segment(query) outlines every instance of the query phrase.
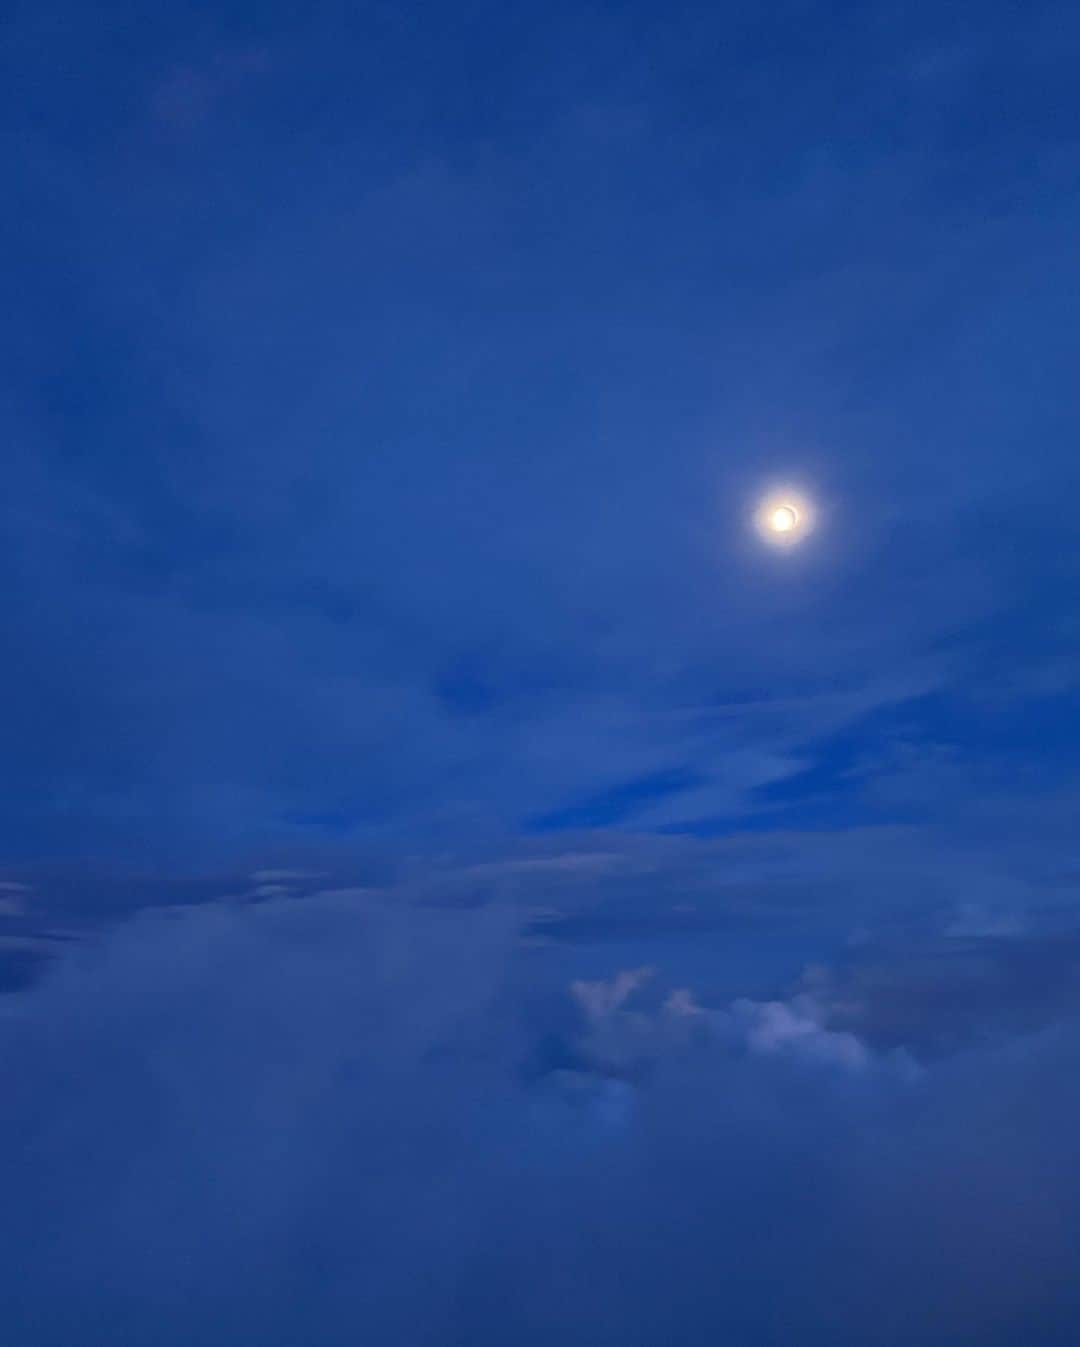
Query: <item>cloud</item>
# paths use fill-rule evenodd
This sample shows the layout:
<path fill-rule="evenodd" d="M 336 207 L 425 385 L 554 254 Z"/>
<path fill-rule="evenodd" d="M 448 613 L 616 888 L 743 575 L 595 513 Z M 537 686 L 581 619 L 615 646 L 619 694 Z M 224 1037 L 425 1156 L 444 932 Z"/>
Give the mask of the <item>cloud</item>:
<path fill-rule="evenodd" d="M 587 1017 L 593 1022 L 602 1022 L 623 1006 L 632 993 L 651 978 L 654 970 L 646 968 L 619 972 L 610 983 L 577 981 L 571 985 L 571 993 L 582 1007 Z"/>
<path fill-rule="evenodd" d="M 808 998 L 802 997 L 791 1003 L 776 1001 L 761 1003 L 743 999 L 737 1000 L 732 1007 L 732 1015 L 753 1052 L 769 1055 L 782 1053 L 809 1061 L 838 1065 L 855 1070 L 866 1068 L 871 1058 L 866 1047 L 854 1034 L 829 1030 L 823 1026 L 818 1006 Z"/>
<path fill-rule="evenodd" d="M 785 829 L 704 838 L 623 833 L 611 829 L 513 839 L 497 835 L 482 846 L 466 841 L 438 852 L 420 849 L 405 858 L 389 848 L 306 848 L 272 866 L 246 863 L 241 872 L 168 877 L 45 870 L 32 876 L 37 889 L 11 934 L 45 935 L 60 928 L 81 939 L 136 912 L 221 902 L 266 902 L 288 895 L 302 904 L 335 893 L 449 910 L 513 903 L 521 916 L 524 934 L 555 948 L 589 950 L 597 963 L 576 977 L 588 981 L 660 959 L 668 977 L 700 987 L 714 1006 L 751 993 L 759 1000 L 789 991 L 802 966 L 791 962 L 797 949 L 806 962 L 821 958 L 823 951 L 846 947 L 840 977 L 884 955 L 890 966 L 909 965 L 913 949 L 957 969 L 976 939 L 986 961 L 1041 949 L 1053 968 L 1070 945 L 1076 887 L 1068 857 L 1077 801 L 1065 796 L 1036 810 L 1009 800 L 972 812 L 965 831 L 916 826 L 866 826 L 818 833 Z"/>
<path fill-rule="evenodd" d="M 12 881 L 0 881 L 0 916 L 21 916 L 26 910 L 28 900 L 33 891 L 31 887 L 24 883 Z"/>
<path fill-rule="evenodd" d="M 323 877 L 325 872 L 296 869 L 274 869 L 262 869 L 252 872 L 251 878 L 256 884 L 272 883 L 285 883 L 293 881 L 304 881 L 313 880 Z"/>
<path fill-rule="evenodd" d="M 1018 935 L 1024 930 L 1025 923 L 1023 915 L 1015 912 L 994 910 L 978 902 L 966 902 L 961 904 L 945 929 L 944 935 L 957 938 L 1006 937 Z"/>
<path fill-rule="evenodd" d="M 981 924 L 961 931 L 951 924 L 937 939 L 873 942 L 853 946 L 848 959 L 832 968 L 811 968 L 802 980 L 801 992 L 814 1002 L 822 1024 L 834 1030 L 852 1032 L 878 1050 L 904 1046 L 926 1061 L 1011 1034 L 1037 1032 L 1080 1012 L 1080 937 L 1073 924 L 1063 928 L 1055 923 L 1037 933 L 998 918 L 991 930 Z"/>
<path fill-rule="evenodd" d="M 108 1343 L 249 1347 L 366 1342 L 375 1347 L 496 1347 L 764 1343 L 785 1335 L 805 1347 L 921 1347 L 935 1342 L 1056 1347 L 1078 1323 L 1073 1239 L 1080 1189 L 1071 1161 L 1080 1112 L 1073 1062 L 1080 1032 L 1071 1016 L 1032 1036 L 1007 1035 L 933 1063 L 917 1076 L 885 1068 L 889 1055 L 836 1027 L 811 997 L 711 1006 L 686 987 L 670 989 L 663 968 L 562 980 L 560 954 L 522 947 L 515 915 L 503 907 L 446 910 L 343 894 L 249 905 L 220 903 L 141 915 L 65 956 L 37 986 L 0 1002 L 0 1183 L 0 1278 L 7 1336 L 22 1347 L 102 1347 Z"/>
<path fill-rule="evenodd" d="M 710 1008 L 700 1003 L 689 988 L 675 988 L 649 1006 L 640 993 L 654 984 L 655 968 L 622 970 L 608 981 L 574 981 L 569 991 L 584 1015 L 584 1030 L 574 1046 L 597 1072 L 616 1075 L 638 1075 L 647 1062 L 651 1066 L 677 1046 L 708 1043 L 718 1050 L 724 1045 L 762 1057 L 776 1057 L 795 1065 L 834 1067 L 858 1073 L 879 1066 L 910 1076 L 917 1069 L 907 1053 L 876 1054 L 852 1032 L 827 1027 L 828 1009 L 805 990 L 787 1000 L 759 1001 L 737 997 L 728 1007 Z"/>

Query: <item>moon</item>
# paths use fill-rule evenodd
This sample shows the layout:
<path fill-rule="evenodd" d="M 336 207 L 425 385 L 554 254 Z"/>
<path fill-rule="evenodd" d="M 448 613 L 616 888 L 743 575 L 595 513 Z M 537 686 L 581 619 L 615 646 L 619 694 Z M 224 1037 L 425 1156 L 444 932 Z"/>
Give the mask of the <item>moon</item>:
<path fill-rule="evenodd" d="M 789 548 L 803 541 L 812 530 L 816 521 L 816 512 L 810 496 L 805 492 L 789 486 L 779 486 L 767 491 L 758 501 L 754 509 L 754 521 L 759 537 L 772 547 Z"/>

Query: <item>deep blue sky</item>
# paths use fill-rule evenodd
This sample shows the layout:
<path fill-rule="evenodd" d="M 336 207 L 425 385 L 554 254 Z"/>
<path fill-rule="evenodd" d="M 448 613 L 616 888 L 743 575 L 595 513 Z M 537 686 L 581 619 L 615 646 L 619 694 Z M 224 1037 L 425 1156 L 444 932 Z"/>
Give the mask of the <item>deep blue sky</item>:
<path fill-rule="evenodd" d="M 1069 3 L 653 4 L 119 3 L 13 0 L 1 40 L 0 551 L 7 637 L 0 665 L 0 975 L 25 1088 L 2 1118 L 64 1190 L 52 1201 L 26 1179 L 7 1231 L 27 1262 L 13 1347 L 130 1342 L 227 1344 L 362 1341 L 399 1347 L 758 1344 L 1074 1344 L 1080 1325 L 1060 1228 L 1080 1205 L 1026 1206 L 1042 1180 L 1022 1167 L 1041 1146 L 1067 1167 L 1076 1100 L 1053 1083 L 1074 1050 L 1080 941 L 1080 379 L 1080 9 Z M 386 1130 L 450 1098 L 441 1142 L 411 1141 L 483 1216 L 431 1215 Z M 710 1278 L 732 1241 L 627 1176 L 658 1165 L 663 1182 L 742 1212 L 752 1264 L 728 1300 Z M 816 531 L 788 553 L 765 548 L 750 527 L 755 503 L 775 482 L 796 482 L 818 508 Z M 938 1264 L 881 1164 L 954 1182 Z M 861 1084 L 798 1102 L 756 1062 L 780 1039 Z M 401 1241 L 350 1282 L 354 1208 L 398 1211 Z M 905 1289 L 860 1264 L 865 1305 L 836 1311 L 844 1261 L 873 1241 L 912 1265 Z M 223 1217 L 244 1264 L 230 1292 L 183 1240 Z M 788 1165 L 814 1172 L 838 1233 L 811 1254 Z M 1024 1260 L 975 1239 L 988 1220 L 1037 1252 L 1004 1308 L 977 1287 Z M 667 1030 L 703 1005 L 724 1066 L 698 1070 Z M 834 1169 L 866 1109 L 887 1111 L 880 1154 Z M 526 1290 L 533 1242 L 564 1249 L 541 1307 Z M 192 1196 L 188 1174 L 232 1173 L 245 1153 L 250 1190 Z M 43 1120 L 67 1114 L 72 1060 L 89 1071 L 74 1138 Z M 523 1169 L 521 1236 L 489 1175 Z M 645 1100 L 639 1065 L 663 1060 L 679 1078 Z M 353 1014 L 376 1043 L 350 1086 Z M 343 1117 L 388 1185 L 370 1196 Z M 372 1004 L 354 1005 L 347 950 L 370 972 Z M 643 1224 L 668 1231 L 664 1252 L 612 1236 Z M 672 1277 L 684 1309 L 625 1287 Z M 157 1263 L 130 1233 L 131 1223 L 170 1234 Z M 568 1075 L 587 1121 L 560 1132 Z M 973 1153 L 973 1117 L 1013 1120 Z M 208 1104 L 242 1059 L 235 1106 Z M 109 1134 L 100 1185 L 79 1164 Z M 237 1291 L 270 1267 L 281 1297 Z M 874 1316 L 890 1295 L 913 1306 L 911 1321 Z M 155 1066 L 175 1052 L 178 1075 L 154 1094 Z M 461 1020 L 449 1047 L 416 1026 Z M 249 1040 L 263 1021 L 281 1033 L 260 1056 Z M 56 1260 L 75 1269 L 59 1297 L 47 1289 Z M 796 1232 L 772 1252 L 764 1231 L 774 1219 Z M 425 1246 L 472 1247 L 464 1268 Z M 722 1113 L 725 1161 L 705 1141 Z M 776 1168 L 758 1123 L 775 1119 Z M 120 1235 L 91 1249 L 99 1217 Z M 1036 1076 L 1028 1114 L 1008 1108 Z M 572 1238 L 555 1208 L 564 1179 Z M 317 1172 L 295 1159 L 328 1144 Z"/>

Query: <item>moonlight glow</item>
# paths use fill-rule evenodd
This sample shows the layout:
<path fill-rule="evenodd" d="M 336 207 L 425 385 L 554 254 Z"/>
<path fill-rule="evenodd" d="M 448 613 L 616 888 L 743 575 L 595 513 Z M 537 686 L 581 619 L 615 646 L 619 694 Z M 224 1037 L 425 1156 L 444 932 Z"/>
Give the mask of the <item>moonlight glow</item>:
<path fill-rule="evenodd" d="M 775 547 L 789 547 L 803 540 L 812 529 L 814 522 L 814 510 L 811 502 L 804 494 L 789 488 L 780 488 L 770 492 L 758 503 L 754 513 L 754 519 L 757 530 L 763 540 Z"/>

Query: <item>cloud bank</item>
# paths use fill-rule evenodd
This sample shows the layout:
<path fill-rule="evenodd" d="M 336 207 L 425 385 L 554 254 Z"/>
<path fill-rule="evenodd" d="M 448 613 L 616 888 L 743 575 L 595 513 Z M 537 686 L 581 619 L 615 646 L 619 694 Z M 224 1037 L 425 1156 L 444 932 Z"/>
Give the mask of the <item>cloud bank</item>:
<path fill-rule="evenodd" d="M 403 1347 L 775 1344 L 1066 1344 L 1080 1321 L 1071 1233 L 1080 1210 L 1074 1140 L 1080 1120 L 1075 1064 L 1080 1032 L 1070 1015 L 1031 1034 L 1007 1033 L 922 1064 L 829 1023 L 824 986 L 786 1000 L 706 1004 L 693 989 L 668 985 L 663 969 L 626 969 L 613 979 L 565 978 L 550 949 L 528 946 L 512 906 L 441 910 L 354 892 L 146 912 L 62 956 L 36 986 L 0 1000 L 0 1288 L 7 1341 L 20 1347 L 338 1344 Z"/>

